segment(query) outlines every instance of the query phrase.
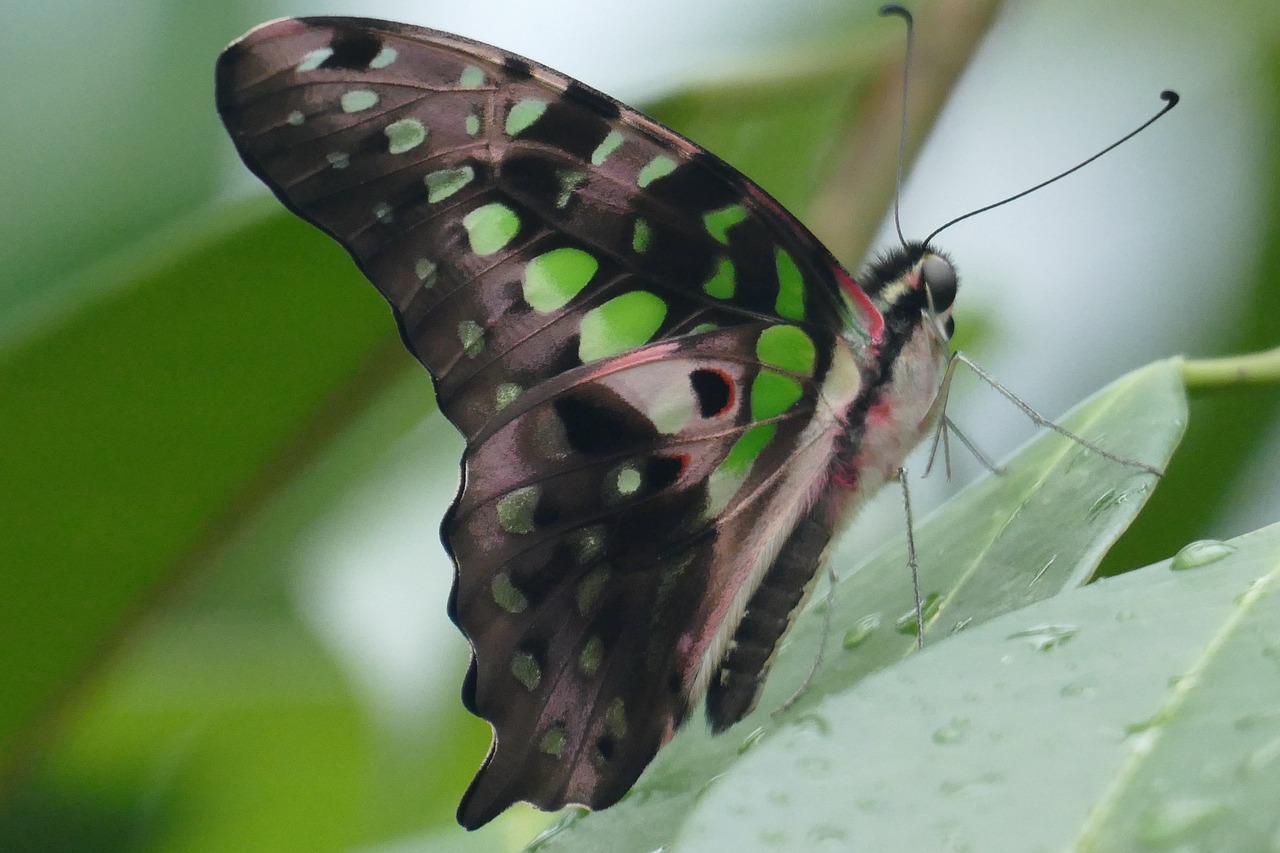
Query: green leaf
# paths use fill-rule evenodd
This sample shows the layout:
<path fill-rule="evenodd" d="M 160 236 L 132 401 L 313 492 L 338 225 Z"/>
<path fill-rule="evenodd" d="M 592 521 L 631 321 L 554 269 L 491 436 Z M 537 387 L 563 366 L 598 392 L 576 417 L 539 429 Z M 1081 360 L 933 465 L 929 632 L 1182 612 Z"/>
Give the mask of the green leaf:
<path fill-rule="evenodd" d="M 832 840 L 841 849 L 889 850 L 1084 851 L 1179 850 L 1248 851 L 1272 849 L 1280 823 L 1274 800 L 1280 784 L 1280 537 L 1279 524 L 1238 539 L 1191 571 L 1174 571 L 1165 563 L 1049 599 L 986 624 L 813 707 L 744 757 L 711 785 L 671 839 L 677 848 L 757 850 L 770 845 L 811 848 Z"/>
<path fill-rule="evenodd" d="M 1154 487 L 1154 475 L 1109 460 L 1051 432 L 1038 436 L 1010 460 L 1003 475 L 987 475 L 948 502 L 916 529 L 916 540 L 925 598 L 930 601 L 927 630 L 934 642 L 979 623 L 1086 582 L 1108 547 L 1132 520 Z M 614 850 L 648 851 L 682 839 L 683 828 L 726 775 L 739 773 L 742 757 L 803 722 L 827 703 L 855 692 L 861 679 L 915 651 L 911 590 L 904 544 L 896 542 L 878 552 L 837 587 L 831 617 L 831 642 L 819 673 L 800 699 L 785 714 L 771 715 L 803 681 L 813 661 L 824 627 L 821 606 L 803 614 L 784 645 L 757 710 L 729 733 L 712 739 L 696 719 L 665 748 L 626 799 L 611 809 L 580 820 L 573 816 L 531 850 L 593 850 L 608 842 Z M 1121 378 L 1063 418 L 1062 425 L 1126 458 L 1161 466 L 1168 460 L 1183 430 L 1186 414 L 1177 360 L 1153 364 Z M 843 543 L 834 560 L 847 567 L 855 543 Z M 898 618 L 907 619 L 908 634 L 897 629 Z M 772 769 L 752 770 L 768 780 Z"/>

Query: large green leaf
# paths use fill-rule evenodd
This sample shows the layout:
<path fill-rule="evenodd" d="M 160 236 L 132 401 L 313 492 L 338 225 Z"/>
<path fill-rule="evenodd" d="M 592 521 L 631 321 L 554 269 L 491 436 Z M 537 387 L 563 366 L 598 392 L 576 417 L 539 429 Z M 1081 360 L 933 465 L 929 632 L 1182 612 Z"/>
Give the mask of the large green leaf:
<path fill-rule="evenodd" d="M 1012 458 L 1004 475 L 988 475 L 957 495 L 918 527 L 916 540 L 928 615 L 927 636 L 938 642 L 949 635 L 1087 581 L 1111 542 L 1128 526 L 1156 484 L 1154 475 L 1112 461 L 1050 432 L 1039 437 Z M 915 650 L 914 622 L 905 548 L 897 541 L 881 550 L 837 587 L 830 622 L 836 649 L 829 652 L 812 684 L 785 714 L 771 714 L 806 677 L 825 628 L 820 606 L 805 613 L 784 645 L 758 709 L 731 732 L 713 738 L 695 721 L 674 739 L 621 804 L 583 820 L 571 815 L 561 828 L 533 846 L 539 850 L 649 850 L 677 842 L 721 780 L 741 772 L 743 758 L 810 719 L 815 710 L 852 693 L 860 680 Z M 1177 361 L 1166 361 L 1124 376 L 1064 417 L 1063 425 L 1127 458 L 1163 467 L 1185 427 L 1186 410 Z M 849 568 L 856 543 L 845 542 L 834 557 L 837 565 Z M 772 770 L 754 764 L 749 772 L 769 780 Z M 786 830 L 819 828 L 820 822 L 788 825 Z M 964 679 L 963 667 L 957 667 L 952 679 Z"/>

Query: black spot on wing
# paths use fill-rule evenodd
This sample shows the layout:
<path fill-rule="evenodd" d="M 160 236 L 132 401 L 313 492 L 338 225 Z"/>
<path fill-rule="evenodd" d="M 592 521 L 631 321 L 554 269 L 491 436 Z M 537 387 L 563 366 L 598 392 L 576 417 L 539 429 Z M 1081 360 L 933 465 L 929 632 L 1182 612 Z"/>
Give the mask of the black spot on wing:
<path fill-rule="evenodd" d="M 620 114 L 621 110 L 619 104 L 611 98 L 576 81 L 571 80 L 563 96 L 568 100 L 580 104 L 586 107 L 592 112 L 607 119 L 616 119 Z"/>
<path fill-rule="evenodd" d="M 336 38 L 331 45 L 333 53 L 321 63 L 320 67 L 326 69 L 365 70 L 382 49 L 383 45 L 382 39 L 369 33 L 356 32 L 344 34 Z"/>
<path fill-rule="evenodd" d="M 532 74 L 530 64 L 526 61 L 518 57 L 512 56 L 506 56 L 503 61 L 503 67 L 505 72 L 513 79 L 526 79 L 530 78 Z"/>
<path fill-rule="evenodd" d="M 571 153 L 578 161 L 586 161 L 611 129 L 608 122 L 592 109 L 583 109 L 581 105 L 569 99 L 560 99 L 549 104 L 545 113 L 530 127 L 520 134 L 520 139 L 543 143 Z"/>
<path fill-rule="evenodd" d="M 636 449 L 651 445 L 658 437 L 657 431 L 648 419 L 613 392 L 599 386 L 590 386 L 567 394 L 554 401 L 553 406 L 564 427 L 569 445 L 577 452 L 588 454 L 605 454 Z"/>
<path fill-rule="evenodd" d="M 697 369 L 690 373 L 689 378 L 691 387 L 697 398 L 701 417 L 708 418 L 716 416 L 724 412 L 730 404 L 733 394 L 731 380 L 722 371 L 711 369 Z"/>

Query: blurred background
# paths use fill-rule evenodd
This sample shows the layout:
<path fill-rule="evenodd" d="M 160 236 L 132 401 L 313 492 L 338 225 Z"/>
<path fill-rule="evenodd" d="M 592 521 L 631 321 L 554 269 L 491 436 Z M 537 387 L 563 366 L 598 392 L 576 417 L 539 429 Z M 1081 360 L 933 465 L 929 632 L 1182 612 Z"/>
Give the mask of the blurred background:
<path fill-rule="evenodd" d="M 219 50 L 254 24 L 283 14 L 340 13 L 392 18 L 456 32 L 534 58 L 652 111 L 744 170 L 789 205 L 855 270 L 868 234 L 893 245 L 882 216 L 891 191 L 901 26 L 862 1 L 666 0 L 617 7 L 587 2 L 234 2 L 52 0 L 5 4 L 0 46 L 0 366 L 0 851 L 396 851 L 520 849 L 546 820 L 523 808 L 468 836 L 452 823 L 457 800 L 486 751 L 489 730 L 457 701 L 468 648 L 443 613 L 452 571 L 438 541 L 438 524 L 455 490 L 461 441 L 432 408 L 429 382 L 401 351 L 385 307 L 336 246 L 286 215 L 238 162 L 212 107 L 212 68 Z M 1158 110 L 1160 89 L 1177 88 L 1183 103 L 1150 131 L 1063 183 L 950 230 L 939 240 L 962 272 L 959 345 L 1041 412 L 1052 417 L 1126 370 L 1163 356 L 1237 354 L 1280 344 L 1280 10 L 1272 0 L 1130 2 L 1006 2 L 981 40 L 993 2 L 919 3 L 918 101 L 927 113 L 941 100 L 955 55 L 969 62 L 924 142 L 900 200 L 907 237 L 1044 179 L 1100 149 Z M 1196 537 L 1228 538 L 1280 519 L 1280 393 L 1255 387 L 1194 398 L 1188 438 L 1143 518 L 1107 559 L 1113 573 L 1165 558 Z M 1023 416 L 974 378 L 961 374 L 951 416 L 990 455 L 1001 457 L 1033 433 Z M 846 534 L 857 542 L 902 535 L 897 495 L 885 495 Z M 913 492 L 925 512 L 981 471 L 959 453 L 951 483 L 935 473 Z"/>

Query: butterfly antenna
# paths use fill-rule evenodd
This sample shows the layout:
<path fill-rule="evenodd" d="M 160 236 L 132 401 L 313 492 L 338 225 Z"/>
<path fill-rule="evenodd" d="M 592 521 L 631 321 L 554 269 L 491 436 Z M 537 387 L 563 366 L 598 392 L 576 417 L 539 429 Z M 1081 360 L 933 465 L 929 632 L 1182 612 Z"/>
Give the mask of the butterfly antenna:
<path fill-rule="evenodd" d="M 912 60 L 914 41 L 914 19 L 910 12 L 902 6 L 895 4 L 885 4 L 878 10 L 881 16 L 898 16 L 904 20 L 907 28 L 902 81 L 901 114 L 896 176 L 896 188 L 893 207 L 894 226 L 900 242 L 905 249 L 907 245 L 900 222 L 900 201 L 902 194 L 908 115 L 909 76 Z"/>
<path fill-rule="evenodd" d="M 1063 172 L 1013 195 L 964 214 L 949 221 L 933 231 L 923 242 L 927 247 L 938 234 L 956 224 L 967 219 L 1007 204 L 1039 190 L 1068 176 L 1103 156 L 1143 131 L 1171 110 L 1180 100 L 1179 96 L 1174 90 L 1164 90 L 1159 95 L 1166 103 L 1161 110 L 1138 127 L 1088 158 Z"/>

